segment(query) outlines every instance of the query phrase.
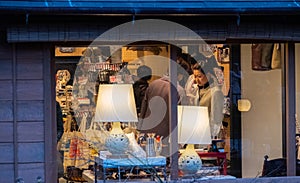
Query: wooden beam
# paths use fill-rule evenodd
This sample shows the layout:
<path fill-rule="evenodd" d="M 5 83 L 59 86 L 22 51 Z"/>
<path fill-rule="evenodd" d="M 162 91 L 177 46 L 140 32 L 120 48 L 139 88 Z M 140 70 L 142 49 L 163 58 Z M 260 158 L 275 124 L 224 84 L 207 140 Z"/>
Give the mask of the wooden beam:
<path fill-rule="evenodd" d="M 296 141 L 296 131 L 295 127 L 296 125 L 295 121 L 296 105 L 296 99 L 295 90 L 296 92 L 295 83 L 295 44 L 290 42 L 286 43 L 285 52 L 286 53 L 285 58 L 285 71 L 286 84 L 285 88 L 286 94 L 286 104 L 285 102 L 286 110 L 286 144 L 287 166 L 287 176 L 295 176 L 296 174 L 296 145 L 295 147 Z"/>

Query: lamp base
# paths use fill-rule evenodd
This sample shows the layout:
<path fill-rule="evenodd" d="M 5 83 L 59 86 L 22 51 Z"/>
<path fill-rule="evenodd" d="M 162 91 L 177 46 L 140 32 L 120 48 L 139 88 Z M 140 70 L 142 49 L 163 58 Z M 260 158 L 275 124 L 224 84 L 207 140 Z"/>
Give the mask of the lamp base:
<path fill-rule="evenodd" d="M 121 128 L 121 126 L 120 122 L 114 122 L 112 125 L 112 130 L 111 130 L 109 135 L 106 139 L 105 142 L 105 146 L 107 149 L 113 156 L 118 157 L 125 155 L 125 153 L 128 149 L 129 143 L 129 139 L 125 134 Z"/>
<path fill-rule="evenodd" d="M 197 172 L 202 166 L 202 162 L 197 152 L 195 151 L 194 146 L 193 144 L 188 144 L 185 150 L 181 155 L 178 160 L 179 169 L 183 172 L 184 175 L 193 174 L 197 173 Z"/>

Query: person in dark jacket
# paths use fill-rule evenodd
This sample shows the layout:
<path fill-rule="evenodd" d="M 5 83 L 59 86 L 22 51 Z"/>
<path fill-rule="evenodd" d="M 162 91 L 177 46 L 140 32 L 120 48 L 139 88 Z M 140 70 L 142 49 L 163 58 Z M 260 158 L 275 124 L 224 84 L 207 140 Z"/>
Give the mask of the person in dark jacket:
<path fill-rule="evenodd" d="M 148 81 L 151 79 L 152 75 L 152 69 L 149 67 L 145 65 L 141 65 L 143 66 L 139 66 L 137 70 L 137 76 L 139 79 L 133 84 L 134 94 L 136 104 L 137 114 L 139 115 L 141 108 L 142 101 L 145 95 L 145 92 L 149 85 Z"/>
<path fill-rule="evenodd" d="M 162 143 L 165 145 L 162 150 L 162 155 L 167 156 L 169 155 L 169 145 L 168 147 L 169 140 L 169 136 L 171 132 L 169 128 L 170 127 L 169 114 L 169 103 L 170 87 L 177 87 L 177 104 L 185 104 L 185 92 L 183 87 L 179 83 L 181 77 L 182 79 L 182 75 L 188 75 L 187 71 L 181 65 L 177 64 L 177 77 L 178 81 L 173 86 L 168 75 L 162 77 L 151 82 L 145 93 L 145 96 L 142 102 L 141 109 L 140 117 L 138 126 L 138 130 L 142 133 L 154 133 L 162 138 Z"/>

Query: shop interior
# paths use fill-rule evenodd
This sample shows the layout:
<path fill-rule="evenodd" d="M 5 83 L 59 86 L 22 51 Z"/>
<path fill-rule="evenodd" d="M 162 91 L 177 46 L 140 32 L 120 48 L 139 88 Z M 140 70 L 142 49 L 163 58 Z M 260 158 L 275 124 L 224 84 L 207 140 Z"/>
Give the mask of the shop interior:
<path fill-rule="evenodd" d="M 56 100 L 59 102 L 63 116 L 64 133 L 59 143 L 59 148 L 62 155 L 64 178 L 69 179 L 74 181 L 72 177 L 76 179 L 88 179 L 88 175 L 82 176 L 83 172 L 89 171 L 91 179 L 95 179 L 95 173 L 101 174 L 101 171 L 95 167 L 94 157 L 105 154 L 106 150 L 104 146 L 105 135 L 112 129 L 112 123 L 108 122 L 100 123 L 94 122 L 98 95 L 99 86 L 103 84 L 133 84 L 137 79 L 137 70 L 139 66 L 146 65 L 152 69 L 152 76 L 149 83 L 164 76 L 169 70 L 169 62 L 171 58 L 170 44 L 154 43 L 147 44 L 143 43 L 123 46 L 113 45 L 64 47 L 60 46 L 55 47 Z M 222 91 L 225 97 L 224 116 L 222 123 L 222 127 L 216 141 L 218 155 L 201 157 L 203 165 L 202 167 L 213 167 L 205 171 L 207 175 L 216 174 L 227 174 L 227 168 L 230 168 L 230 136 L 231 132 L 230 111 L 230 46 L 223 44 L 204 44 L 202 45 L 180 45 L 181 53 L 187 53 L 192 56 L 200 53 L 208 57 L 214 57 L 223 72 L 224 78 L 224 83 L 222 87 Z M 122 172 L 121 173 L 112 168 L 108 168 L 105 179 L 132 178 L 150 177 L 147 172 L 135 167 L 133 170 Z M 136 128 L 136 124 L 131 122 L 125 122 L 120 124 L 123 130 L 128 130 L 134 133 L 134 137 L 138 145 L 146 152 L 146 139 L 141 137 Z M 72 151 L 74 134 L 77 138 L 77 145 L 83 146 L 77 152 L 81 150 L 83 155 L 80 160 L 69 153 Z M 208 152 L 211 145 L 200 145 L 194 147 L 201 153 Z M 98 131 L 100 135 L 95 135 L 86 139 L 85 134 L 92 132 Z M 158 169 L 158 177 L 164 178 L 164 170 Z M 104 179 L 101 175 L 96 175 L 97 179 Z M 79 140 L 85 141 L 80 145 Z M 179 172 L 180 177 L 184 174 Z"/>

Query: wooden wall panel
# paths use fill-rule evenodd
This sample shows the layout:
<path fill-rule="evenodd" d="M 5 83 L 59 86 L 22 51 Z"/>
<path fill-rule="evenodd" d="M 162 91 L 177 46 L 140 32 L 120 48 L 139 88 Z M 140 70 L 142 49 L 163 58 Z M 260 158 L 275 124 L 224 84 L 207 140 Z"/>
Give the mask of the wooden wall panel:
<path fill-rule="evenodd" d="M 44 64 L 43 47 L 39 44 L 16 44 L 13 52 L 13 44 L 8 45 L 1 42 L 0 49 L 0 183 L 4 183 L 15 182 L 16 177 L 22 177 L 25 182 L 36 182 L 37 176 L 45 177 L 45 149 L 44 140 L 45 142 L 44 115 L 45 110 L 44 101 Z M 15 67 L 16 87 L 13 86 L 14 72 L 13 67 Z M 16 65 L 13 65 L 13 57 L 15 53 Z M 13 94 L 14 90 L 16 91 L 16 97 L 15 99 Z M 18 147 L 14 149 L 16 143 Z M 18 161 L 16 165 L 14 161 Z M 13 105 L 16 99 L 15 106 Z M 17 122 L 16 127 L 14 122 Z"/>
<path fill-rule="evenodd" d="M 0 178 L 1 176 L 0 182 L 3 183 L 11 183 L 15 182 L 14 177 L 14 168 L 13 164 L 0 164 Z M 4 181 L 6 182 L 3 182 Z"/>
<path fill-rule="evenodd" d="M 26 44 L 20 44 L 16 45 L 17 55 L 16 54 L 16 58 L 19 62 L 19 60 L 30 59 L 43 61 L 43 50 L 41 44 L 36 44 L 28 43 Z"/>
<path fill-rule="evenodd" d="M 13 121 L 13 108 L 12 101 L 0 101 L 0 121 Z"/>
<path fill-rule="evenodd" d="M 12 57 L 12 49 L 11 45 L 10 45 L 6 42 L 3 42 L 4 41 L 3 38 L 3 37 L 0 38 L 1 40 L 2 41 L 0 47 L 0 58 L 1 60 L 5 60 L 7 61 L 11 59 Z"/>
<path fill-rule="evenodd" d="M 0 62 L 1 67 L 0 68 L 0 79 L 11 79 L 13 78 L 13 74 L 12 63 L 10 60 L 3 60 L 0 58 L 1 59 Z"/>
<path fill-rule="evenodd" d="M 16 46 L 17 74 L 17 79 L 43 79 L 43 59 L 44 61 L 43 54 L 43 49 L 42 49 L 40 44 L 18 44 Z"/>
<path fill-rule="evenodd" d="M 44 162 L 44 143 L 19 143 L 18 146 L 18 153 L 17 151 L 18 157 L 18 162 L 21 163 L 30 163 L 37 162 L 35 163 Z"/>
<path fill-rule="evenodd" d="M 13 122 L 0 122 L 0 142 L 13 142 Z"/>
<path fill-rule="evenodd" d="M 17 101 L 17 120 L 20 121 L 43 121 L 44 119 L 44 106 L 43 101 Z"/>
<path fill-rule="evenodd" d="M 14 159 L 14 154 L 13 143 L 0 143 L 0 153 L 1 151 L 0 162 L 3 163 L 13 163 Z"/>
<path fill-rule="evenodd" d="M 39 176 L 43 179 L 41 180 L 45 180 L 44 177 L 44 164 L 42 163 L 31 163 L 29 164 L 19 164 L 18 169 L 19 170 L 18 173 L 19 177 L 21 177 L 23 178 L 25 183 L 36 183 L 37 181 L 37 177 Z"/>
<path fill-rule="evenodd" d="M 17 68 L 17 79 L 42 79 L 43 77 L 43 68 L 42 63 L 37 63 L 33 61 L 31 62 L 22 62 L 18 63 Z"/>
<path fill-rule="evenodd" d="M 19 122 L 18 124 L 17 135 L 18 133 L 17 138 L 18 142 L 29 142 L 38 141 L 40 142 L 44 137 L 44 123 L 42 122 Z"/>
<path fill-rule="evenodd" d="M 17 64 L 22 63 L 29 63 L 27 64 L 34 63 L 38 63 L 43 64 L 43 59 L 45 58 L 41 58 L 35 57 L 35 52 L 33 51 L 31 51 L 31 55 L 34 55 L 30 58 L 26 57 L 20 58 L 17 59 Z"/>
<path fill-rule="evenodd" d="M 43 81 L 41 80 L 19 80 L 21 81 L 17 81 L 17 100 L 43 100 L 44 94 L 43 85 Z"/>
<path fill-rule="evenodd" d="M 13 91 L 12 86 L 12 80 L 0 80 L 0 100 L 12 100 L 12 95 Z"/>

